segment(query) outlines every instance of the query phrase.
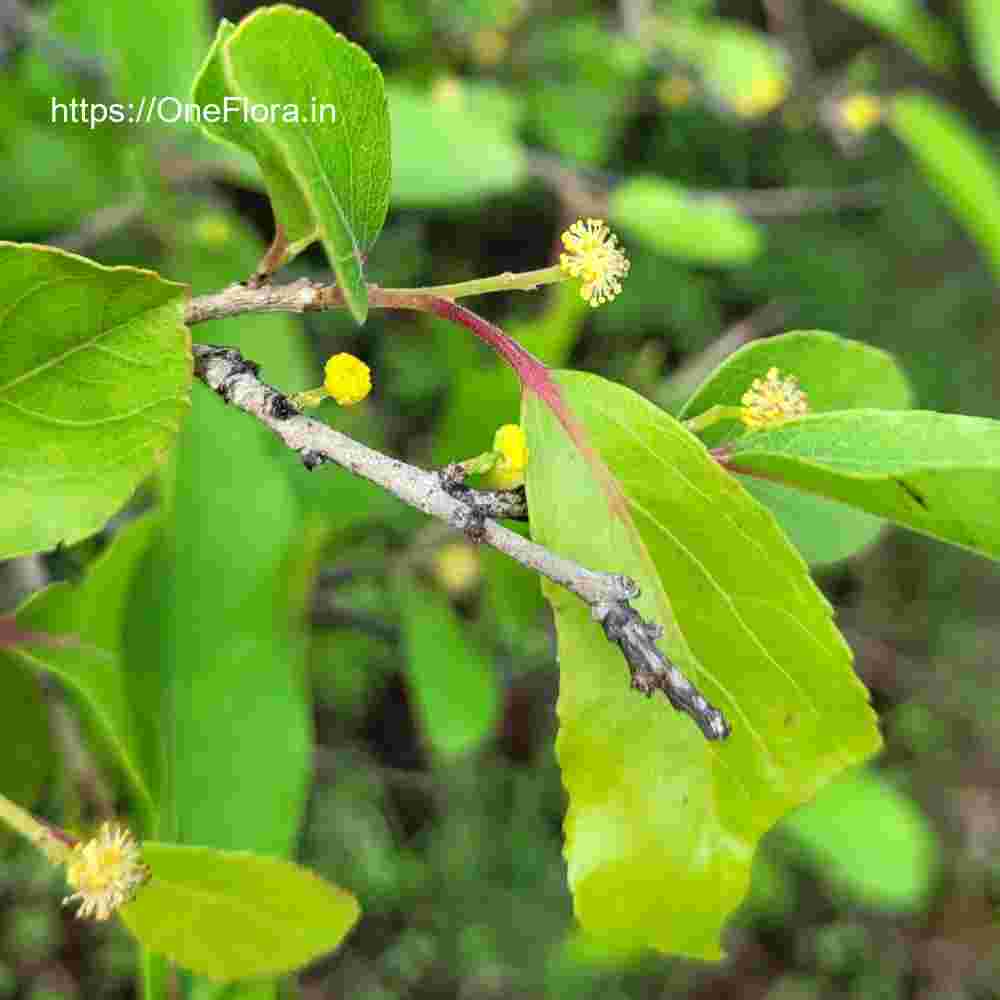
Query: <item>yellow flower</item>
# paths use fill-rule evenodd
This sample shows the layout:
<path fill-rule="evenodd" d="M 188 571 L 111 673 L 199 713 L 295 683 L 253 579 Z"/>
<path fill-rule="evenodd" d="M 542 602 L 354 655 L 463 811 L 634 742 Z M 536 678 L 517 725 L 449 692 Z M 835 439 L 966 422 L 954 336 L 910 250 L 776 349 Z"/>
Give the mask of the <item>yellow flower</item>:
<path fill-rule="evenodd" d="M 761 76 L 752 81 L 748 91 L 736 97 L 733 101 L 733 106 L 737 113 L 744 117 L 757 117 L 767 114 L 779 105 L 785 99 L 787 92 L 787 82 L 783 76 L 777 75 Z"/>
<path fill-rule="evenodd" d="M 489 476 L 489 483 L 492 489 L 511 489 L 524 483 L 524 473 L 528 459 L 528 451 L 524 433 L 519 425 L 508 424 L 502 426 L 496 431 L 493 444 L 493 450 L 500 455 Z"/>
<path fill-rule="evenodd" d="M 577 220 L 562 236 L 562 242 L 567 252 L 560 255 L 560 268 L 566 275 L 582 279 L 581 296 L 595 307 L 612 300 L 621 292 L 621 279 L 629 272 L 630 264 L 623 249 L 617 246 L 617 237 L 613 235 L 603 221 L 598 219 Z"/>
<path fill-rule="evenodd" d="M 882 116 L 882 104 L 879 98 L 871 94 L 865 93 L 858 93 L 843 99 L 837 108 L 842 125 L 849 131 L 857 135 L 863 134 L 880 121 Z"/>
<path fill-rule="evenodd" d="M 64 904 L 79 900 L 77 917 L 107 920 L 119 907 L 133 899 L 139 888 L 148 881 L 150 874 L 148 867 L 143 863 L 139 847 L 128 829 L 111 823 L 104 823 L 97 837 L 75 846 L 67 863 L 67 880 L 74 893 L 63 900 Z"/>
<path fill-rule="evenodd" d="M 779 368 L 773 367 L 768 370 L 765 379 L 754 379 L 751 386 L 742 397 L 743 408 L 741 412 L 741 420 L 747 426 L 754 429 L 776 426 L 788 420 L 809 413 L 807 396 L 798 386 L 795 376 L 780 377 Z"/>
<path fill-rule="evenodd" d="M 340 353 L 330 358 L 325 365 L 324 390 L 342 406 L 353 405 L 365 399 L 372 389 L 369 367 L 359 359 L 349 353 Z"/>

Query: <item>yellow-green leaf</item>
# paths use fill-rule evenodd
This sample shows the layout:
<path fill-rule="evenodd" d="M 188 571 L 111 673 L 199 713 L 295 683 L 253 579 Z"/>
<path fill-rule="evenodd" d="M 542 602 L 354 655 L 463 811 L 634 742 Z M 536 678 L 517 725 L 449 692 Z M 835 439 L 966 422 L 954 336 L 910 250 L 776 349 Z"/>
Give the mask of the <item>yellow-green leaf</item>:
<path fill-rule="evenodd" d="M 148 841 L 141 847 L 153 877 L 121 911 L 122 920 L 143 945 L 188 969 L 215 980 L 226 981 L 279 975 L 292 971 L 334 949 L 353 926 L 360 913 L 355 897 L 294 863 L 273 857 Z"/>
<path fill-rule="evenodd" d="M 727 741 L 708 743 L 693 723 L 659 698 L 647 701 L 629 688 L 627 666 L 581 601 L 559 588 L 545 586 L 557 621 L 561 673 L 557 751 L 569 797 L 565 850 L 577 918 L 589 932 L 699 958 L 719 958 L 721 927 L 746 893 L 754 849 L 766 830 L 842 770 L 877 750 L 881 742 L 865 690 L 852 672 L 850 651 L 834 626 L 830 607 L 813 584 L 804 563 L 768 513 L 673 418 L 622 386 L 579 372 L 558 372 L 553 376 L 620 490 L 628 516 L 611 514 L 605 487 L 550 413 L 534 396 L 526 399 L 523 418 L 531 455 L 526 477 L 534 538 L 591 569 L 628 574 L 642 587 L 637 610 L 666 627 L 663 649 L 728 717 L 734 731 Z"/>

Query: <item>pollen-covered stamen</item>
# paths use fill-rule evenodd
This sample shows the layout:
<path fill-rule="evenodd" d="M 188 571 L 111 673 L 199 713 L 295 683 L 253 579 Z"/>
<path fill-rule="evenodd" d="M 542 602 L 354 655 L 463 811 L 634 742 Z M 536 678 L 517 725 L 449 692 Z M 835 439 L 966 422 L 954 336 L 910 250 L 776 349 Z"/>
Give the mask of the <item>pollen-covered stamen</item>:
<path fill-rule="evenodd" d="M 630 264 L 623 249 L 617 245 L 617 238 L 600 219 L 577 220 L 563 233 L 561 239 L 566 251 L 560 255 L 560 266 L 563 272 L 569 276 L 582 279 L 581 296 L 594 307 L 613 300 L 621 291 L 621 279 L 629 272 Z"/>
<path fill-rule="evenodd" d="M 64 904 L 79 901 L 76 916 L 104 921 L 120 907 L 134 898 L 137 891 L 150 878 L 150 871 L 143 862 L 139 846 L 128 829 L 106 821 L 95 838 L 75 845 L 67 864 L 67 880 L 74 893 L 63 900 Z"/>
<path fill-rule="evenodd" d="M 782 378 L 778 368 L 772 366 L 763 379 L 754 379 L 750 387 L 742 397 L 741 421 L 747 426 L 755 429 L 774 426 L 809 412 L 807 395 L 798 387 L 797 379 L 790 375 Z"/>

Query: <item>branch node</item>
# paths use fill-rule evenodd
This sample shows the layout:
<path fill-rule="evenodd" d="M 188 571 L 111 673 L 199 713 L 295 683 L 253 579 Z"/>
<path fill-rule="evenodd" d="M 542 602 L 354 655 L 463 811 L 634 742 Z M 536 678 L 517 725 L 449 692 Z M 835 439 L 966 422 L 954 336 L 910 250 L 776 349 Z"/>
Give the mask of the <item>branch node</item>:
<path fill-rule="evenodd" d="M 311 471 L 330 460 L 323 453 L 306 447 L 299 450 L 299 456 L 306 470 Z"/>
<path fill-rule="evenodd" d="M 626 602 L 600 602 L 592 606 L 593 617 L 601 623 L 607 639 L 620 647 L 631 672 L 631 687 L 649 698 L 657 689 L 664 694 L 675 709 L 690 716 L 708 740 L 723 740 L 730 735 L 731 729 L 722 712 L 709 703 L 675 665 L 668 660 L 655 644 L 655 640 L 663 636 L 662 626 L 644 621 L 639 613 Z"/>
<path fill-rule="evenodd" d="M 298 415 L 298 412 L 285 395 L 279 392 L 275 392 L 270 401 L 270 408 L 271 414 L 275 419 L 282 420 L 286 420 L 293 416 Z"/>

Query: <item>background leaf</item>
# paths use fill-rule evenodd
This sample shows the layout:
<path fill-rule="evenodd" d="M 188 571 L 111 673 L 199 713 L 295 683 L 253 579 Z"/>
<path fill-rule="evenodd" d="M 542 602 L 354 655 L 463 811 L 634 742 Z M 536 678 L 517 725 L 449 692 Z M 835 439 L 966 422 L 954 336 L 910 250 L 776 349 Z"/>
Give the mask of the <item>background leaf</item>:
<path fill-rule="evenodd" d="M 632 575 L 643 591 L 635 606 L 668 629 L 664 647 L 712 702 L 727 712 L 734 734 L 722 744 L 707 743 L 689 719 L 674 712 L 661 700 L 644 700 L 629 689 L 626 665 L 581 601 L 556 587 L 544 587 L 556 615 L 561 670 L 557 751 L 570 801 L 566 821 L 566 854 L 576 914 L 585 930 L 696 957 L 718 958 L 720 926 L 746 893 L 754 847 L 767 828 L 849 764 L 867 758 L 881 743 L 865 692 L 851 670 L 850 652 L 831 622 L 831 610 L 809 579 L 805 566 L 770 517 L 671 417 L 625 388 L 579 372 L 558 372 L 555 379 L 624 493 L 635 528 L 608 516 L 608 503 L 592 471 L 545 408 L 532 396 L 525 401 L 525 426 L 531 453 L 527 483 L 535 539 L 590 568 Z"/>
<path fill-rule="evenodd" d="M 934 97 L 924 94 L 910 94 L 894 98 L 888 120 L 892 129 L 906 145 L 926 175 L 931 185 L 943 198 L 959 221 L 968 231 L 987 258 L 995 277 L 1000 276 L 1000 165 L 984 142 L 958 113 Z"/>
<path fill-rule="evenodd" d="M 674 257 L 720 266 L 740 266 L 752 261 L 762 249 L 763 241 L 760 230 L 736 211 L 717 200 L 700 202 L 680 185 L 661 178 L 639 177 L 617 186 L 611 194 L 609 213 L 613 222 L 650 249 Z"/>
<path fill-rule="evenodd" d="M 1000 101 L 1000 11 L 992 0 L 963 0 L 962 7 L 968 29 L 968 37 L 974 60 L 980 75 L 996 101 Z"/>
<path fill-rule="evenodd" d="M 746 435 L 727 446 L 733 470 L 759 474 L 857 507 L 916 530 L 1000 559 L 1000 526 L 995 515 L 1000 498 L 1000 421 L 923 411 L 898 412 L 864 409 L 852 411 L 806 416 L 779 427 Z"/>
<path fill-rule="evenodd" d="M 493 728 L 498 714 L 499 696 L 496 672 L 490 659 L 470 642 L 457 615 L 445 597 L 421 586 L 415 580 L 404 580 L 396 589 L 401 615 L 404 647 L 407 659 L 407 678 L 425 736 L 431 748 L 446 760 L 462 755 L 481 744 Z"/>
<path fill-rule="evenodd" d="M 795 331 L 750 343 L 732 354 L 708 377 L 682 408 L 679 419 L 688 419 L 715 405 L 740 406 L 742 396 L 755 378 L 763 377 L 771 366 L 778 367 L 783 375 L 794 374 L 808 397 L 811 413 L 871 406 L 898 411 L 912 405 L 912 394 L 905 376 L 890 354 L 871 346 L 821 331 Z M 850 507 L 791 489 L 781 484 L 747 477 L 741 481 L 750 494 L 769 507 L 798 549 L 811 564 L 824 564 L 844 559 L 875 540 L 885 524 L 881 519 Z M 729 436 L 746 430 L 739 421 L 723 421 L 698 434 L 709 448 L 720 444 Z"/>
<path fill-rule="evenodd" d="M 170 446 L 187 411 L 192 369 L 188 334 L 182 322 L 184 288 L 138 268 L 104 267 L 84 258 L 50 248 L 4 243 L 0 245 L 0 298 L 8 304 L 0 323 L 0 548 L 0 558 L 75 542 L 97 531 L 125 502 Z"/>
<path fill-rule="evenodd" d="M 927 819 L 912 800 L 876 772 L 862 768 L 830 784 L 810 803 L 793 813 L 780 827 L 810 854 L 825 878 L 866 905 L 891 909 L 917 910 L 925 905 L 937 871 L 939 847 L 937 838 Z"/>
<path fill-rule="evenodd" d="M 833 0 L 837 5 L 885 32 L 906 47 L 932 69 L 944 71 L 955 65 L 960 55 L 957 42 L 944 22 L 933 16 L 919 0 Z"/>
<path fill-rule="evenodd" d="M 0 648 L 0 664 L 9 668 L 52 673 L 80 699 L 98 737 L 104 739 L 137 793 L 148 824 L 155 811 L 160 762 L 156 716 L 136 711 L 130 700 L 122 652 L 122 628 L 131 582 L 149 546 L 157 524 L 156 516 L 148 516 L 121 528 L 110 548 L 94 562 L 80 584 L 56 583 L 30 596 L 17 611 L 17 625 L 27 631 L 47 632 L 68 639 L 61 644 L 31 642 L 21 646 Z M 4 698 L 12 690 L 4 684 Z"/>
<path fill-rule="evenodd" d="M 501 94 L 478 88 L 460 88 L 451 96 L 439 92 L 437 96 L 424 95 L 403 84 L 389 88 L 389 108 L 392 125 L 393 164 L 392 199 L 394 204 L 409 206 L 455 205 L 510 191 L 526 176 L 526 158 L 514 132 L 517 119 Z"/>
<path fill-rule="evenodd" d="M 334 949 L 355 923 L 360 911 L 354 897 L 295 864 L 273 857 L 146 841 L 142 846 L 144 859 L 153 873 L 150 882 L 140 890 L 135 900 L 120 911 L 123 922 L 147 948 L 209 978 L 224 981 L 283 975 Z"/>
<path fill-rule="evenodd" d="M 4 734 L 4 752 L 0 757 L 0 793 L 29 809 L 36 803 L 46 781 L 51 775 L 55 758 L 52 747 L 48 706 L 42 694 L 37 671 L 30 669 L 14 655 L 0 646 L 0 690 L 4 694 L 0 700 L 0 729 Z"/>
<path fill-rule="evenodd" d="M 360 324 L 367 317 L 367 292 L 363 277 L 363 259 L 382 229 L 387 211 L 391 176 L 389 119 L 381 72 L 364 50 L 333 31 L 327 22 L 309 11 L 282 5 L 258 10 L 242 21 L 224 46 L 223 57 L 228 87 L 254 104 L 296 106 L 300 121 L 293 123 L 274 118 L 255 124 L 281 152 L 319 227 L 320 237 L 351 312 Z M 336 122 L 314 120 L 311 109 L 327 103 L 335 107 Z"/>

